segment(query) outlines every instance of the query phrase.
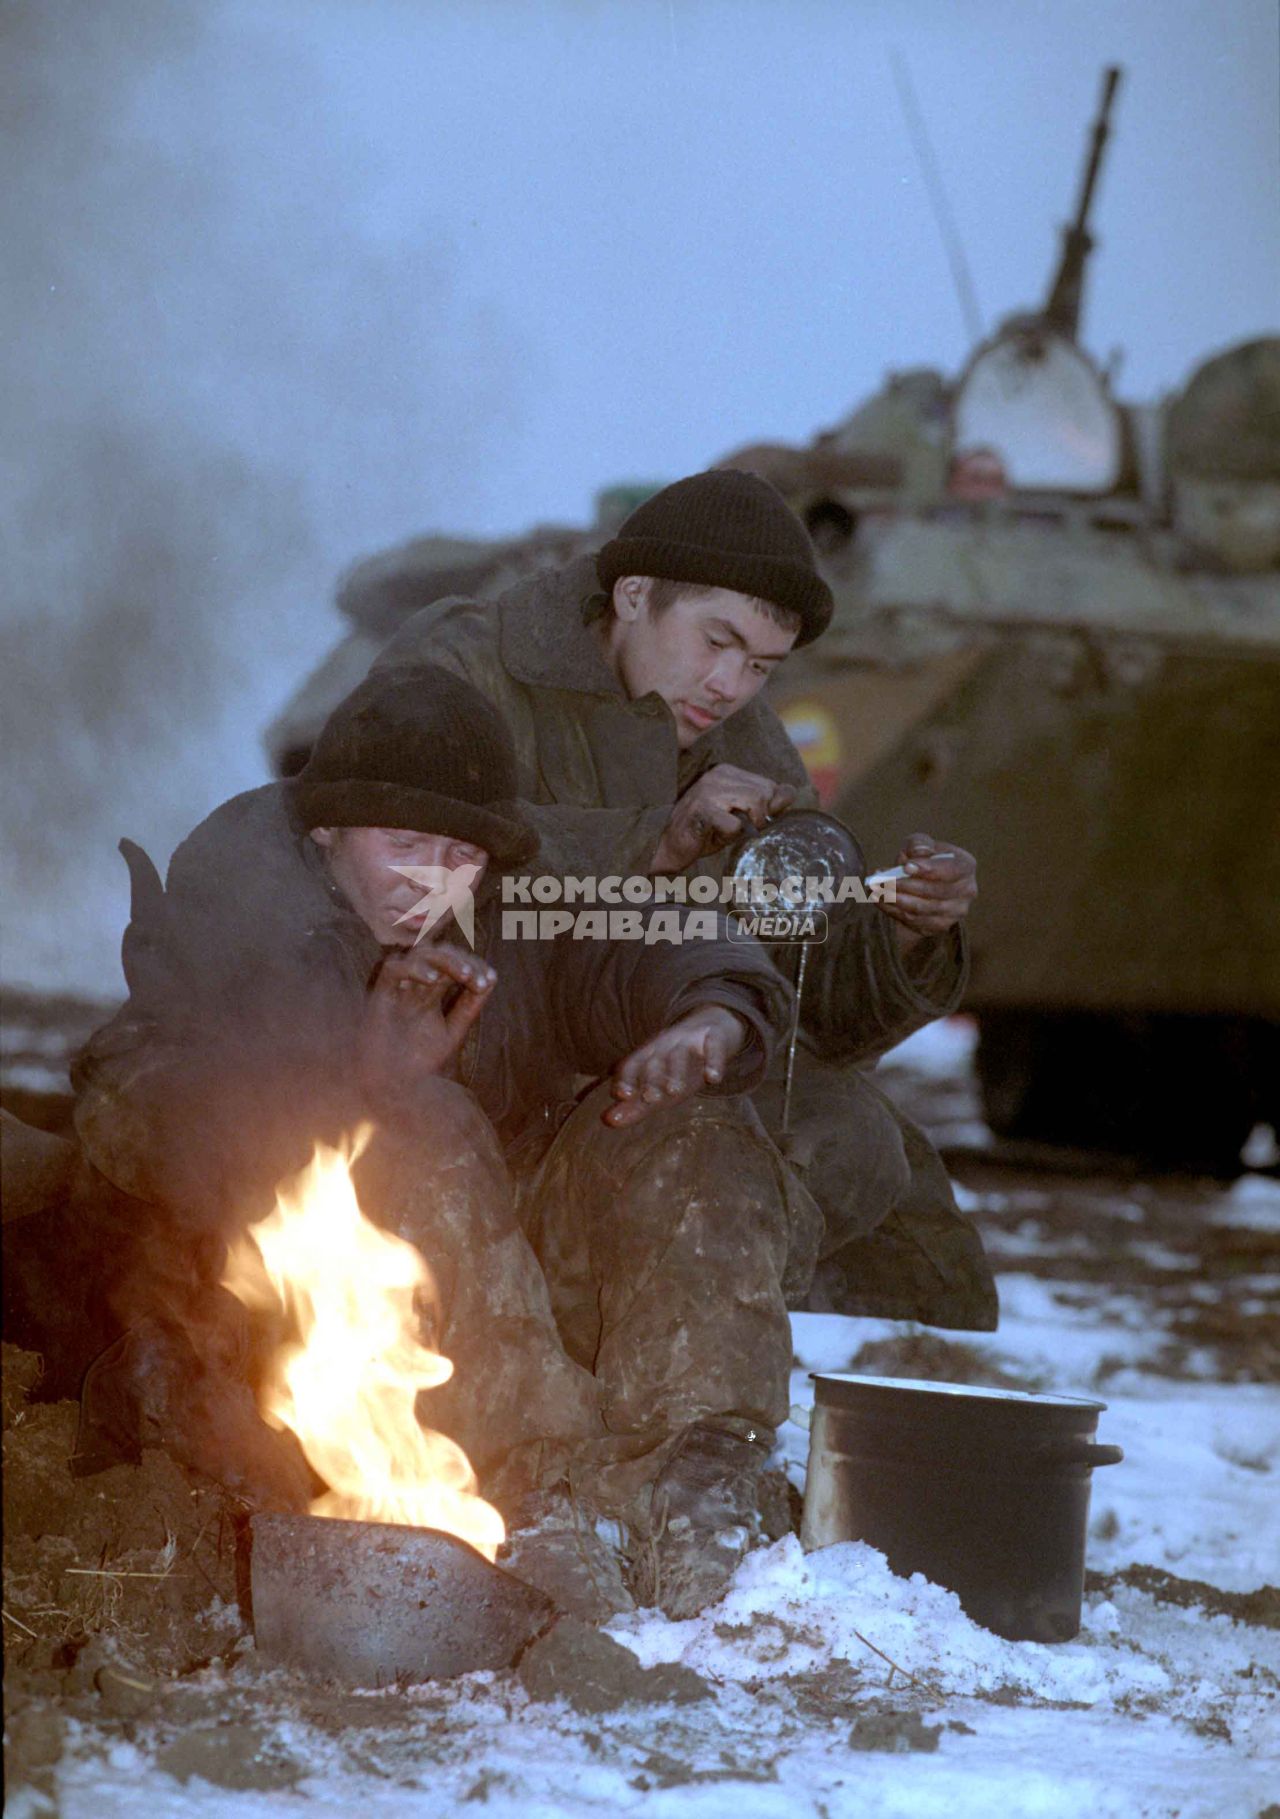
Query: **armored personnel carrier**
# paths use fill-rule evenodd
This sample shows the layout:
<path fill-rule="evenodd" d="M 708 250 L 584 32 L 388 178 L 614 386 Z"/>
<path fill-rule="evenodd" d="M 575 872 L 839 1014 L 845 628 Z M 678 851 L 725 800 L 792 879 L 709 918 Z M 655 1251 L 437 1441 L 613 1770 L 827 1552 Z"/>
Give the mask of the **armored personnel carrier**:
<path fill-rule="evenodd" d="M 978 853 L 983 894 L 972 918 L 973 972 L 969 1003 L 979 1022 L 978 1066 L 988 1122 L 999 1135 L 1129 1153 L 1156 1164 L 1232 1173 L 1255 1123 L 1280 1124 L 1280 336 L 1237 345 L 1205 361 L 1176 396 L 1153 404 L 1122 403 L 1078 337 L 1090 218 L 1119 71 L 1107 71 L 1074 215 L 1043 307 L 1010 317 L 954 377 L 924 368 L 891 376 L 882 390 L 807 447 L 755 444 L 724 459 L 774 480 L 809 524 L 838 604 L 830 631 L 783 666 L 772 696 L 826 803 L 848 821 L 875 860 L 887 860 L 910 829 L 935 831 Z M 528 567 L 595 547 L 646 487 L 606 494 L 600 522 L 589 531 L 551 530 L 502 545 L 420 540 L 358 566 L 338 596 L 353 632 L 271 728 L 268 748 L 282 773 L 298 767 L 321 720 L 404 616 L 445 593 L 494 594 Z"/>

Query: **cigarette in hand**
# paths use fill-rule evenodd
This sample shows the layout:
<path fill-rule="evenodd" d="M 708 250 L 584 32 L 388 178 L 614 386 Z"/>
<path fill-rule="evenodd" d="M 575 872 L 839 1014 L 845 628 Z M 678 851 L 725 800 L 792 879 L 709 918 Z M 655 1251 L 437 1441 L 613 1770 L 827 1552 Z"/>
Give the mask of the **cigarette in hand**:
<path fill-rule="evenodd" d="M 866 886 L 877 886 L 893 881 L 904 879 L 909 875 L 906 866 L 901 865 L 894 868 L 878 871 L 868 875 L 864 881 Z M 955 855 L 951 852 L 937 852 L 920 858 L 914 864 L 925 865 L 934 861 L 952 859 Z"/>

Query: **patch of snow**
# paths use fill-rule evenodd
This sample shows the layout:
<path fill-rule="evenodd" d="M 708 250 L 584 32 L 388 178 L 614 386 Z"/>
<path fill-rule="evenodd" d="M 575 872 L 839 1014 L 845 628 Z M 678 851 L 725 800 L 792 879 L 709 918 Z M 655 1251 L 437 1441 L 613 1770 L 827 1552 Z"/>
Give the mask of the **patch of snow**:
<path fill-rule="evenodd" d="M 1139 1363 L 1163 1340 L 1163 1332 L 1144 1298 L 1102 1288 L 1087 1290 L 1019 1273 L 1001 1275 L 998 1283 L 1001 1306 L 998 1339 L 1000 1351 L 1026 1370 L 1047 1377 L 1047 1388 L 1086 1391 L 1103 1361 Z"/>
<path fill-rule="evenodd" d="M 1273 1167 L 1280 1163 L 1280 1134 L 1273 1126 L 1260 1123 L 1253 1128 L 1241 1152 L 1241 1160 L 1250 1168 Z"/>
<path fill-rule="evenodd" d="M 1261 1385 L 1171 1384 L 1148 1378 L 1145 1396 L 1107 1396 L 1108 1412 L 1100 1418 L 1099 1435 L 1124 1447 L 1124 1463 L 1094 1474 L 1089 1564 L 1103 1571 L 1140 1561 L 1228 1590 L 1245 1591 L 1280 1580 L 1280 1392 Z"/>
<path fill-rule="evenodd" d="M 1235 1227 L 1280 1233 L 1280 1182 L 1260 1175 L 1247 1174 L 1240 1177 L 1219 1201 L 1210 1216 L 1215 1225 Z"/>
<path fill-rule="evenodd" d="M 958 1015 L 936 1020 L 917 1031 L 891 1050 L 884 1063 L 886 1067 L 909 1069 L 922 1078 L 933 1080 L 964 1077 L 970 1071 L 978 1036 L 977 1023 L 968 1016 Z"/>
<path fill-rule="evenodd" d="M 1043 1257 L 1050 1254 L 1056 1257 L 1093 1257 L 1097 1246 L 1086 1234 L 1077 1232 L 1066 1234 L 1056 1233 L 1047 1238 L 1042 1222 L 1033 1217 L 1023 1219 L 1016 1228 L 989 1230 L 984 1233 L 984 1246 L 995 1267 L 1000 1268 L 1006 1258 Z"/>
<path fill-rule="evenodd" d="M 959 1210 L 967 1214 L 1000 1213 L 1010 1204 L 1011 1196 L 1004 1192 L 985 1189 L 979 1192 L 969 1188 L 952 1177 L 951 1183 L 954 1199 Z"/>
<path fill-rule="evenodd" d="M 805 1370 L 832 1371 L 845 1369 L 862 1344 L 871 1338 L 901 1334 L 905 1329 L 901 1323 L 862 1319 L 833 1314 L 793 1313 L 790 1317 L 795 1364 Z"/>
<path fill-rule="evenodd" d="M 69 1093 L 71 1089 L 69 1075 L 65 1064 L 56 1066 L 33 1060 L 12 1063 L 5 1068 L 4 1078 L 6 1087 L 44 1093 Z"/>
<path fill-rule="evenodd" d="M 711 1610 L 684 1623 L 671 1623 L 652 1611 L 630 1614 L 611 1625 L 611 1632 L 647 1666 L 678 1661 L 716 1682 L 754 1683 L 794 1675 L 810 1675 L 837 1662 L 894 1664 L 939 1700 L 1011 1689 L 1035 1699 L 1115 1706 L 1119 1701 L 1160 1700 L 1162 1710 L 1192 1717 L 1228 1695 L 1230 1678 L 1259 1663 L 1280 1676 L 1280 1633 L 1259 1637 L 1229 1620 L 1157 1605 L 1141 1593 L 1127 1592 L 1089 1612 L 1078 1639 L 1054 1645 L 1006 1641 L 966 1617 L 955 1594 L 916 1575 L 904 1580 L 891 1573 L 882 1554 L 861 1542 L 842 1543 L 806 1556 L 794 1536 L 747 1556 L 724 1599 Z"/>

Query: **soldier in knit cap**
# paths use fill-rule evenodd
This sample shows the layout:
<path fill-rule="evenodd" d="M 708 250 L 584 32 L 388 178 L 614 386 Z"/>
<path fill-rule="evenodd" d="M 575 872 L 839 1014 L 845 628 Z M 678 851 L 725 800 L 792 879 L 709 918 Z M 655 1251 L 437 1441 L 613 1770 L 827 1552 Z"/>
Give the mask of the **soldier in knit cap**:
<path fill-rule="evenodd" d="M 685 941 L 510 939 L 501 912 L 501 878 L 534 858 L 537 838 L 518 806 L 512 741 L 498 714 L 468 682 L 424 665 L 409 674 L 370 677 L 330 717 L 301 776 L 231 798 L 175 851 L 165 886 L 141 849 L 122 843 L 133 876 L 133 910 L 123 949 L 129 1000 L 76 1060 L 76 1129 L 83 1154 L 101 1182 L 95 1282 L 125 1331 L 87 1373 L 78 1461 L 91 1470 L 143 1442 L 158 1443 L 257 1504 L 306 1501 L 302 1463 L 254 1414 L 243 1311 L 219 1285 L 228 1241 L 271 1210 L 279 1183 L 369 1119 L 376 1133 L 353 1171 L 363 1210 L 418 1246 L 436 1281 L 435 1343 L 456 1365 L 450 1384 L 424 1394 L 423 1418 L 464 1445 L 486 1489 L 521 1525 L 528 1574 L 531 1520 L 569 1538 L 551 1586 L 581 1610 L 582 1587 L 556 1574 L 581 1558 L 594 1510 L 621 1521 L 634 1538 L 640 1596 L 653 1596 L 654 1534 L 665 1537 L 662 1602 L 682 1614 L 713 1596 L 760 1525 L 755 1484 L 789 1397 L 788 1269 L 806 1254 L 805 1217 L 745 1094 L 762 1081 L 790 1008 L 790 991 L 758 943 L 727 940 L 713 915 Z M 586 1607 L 595 1616 L 626 1603 L 617 1568 L 595 1548 Z M 565 1515 L 566 1484 L 581 1510 Z"/>
<path fill-rule="evenodd" d="M 599 552 L 521 582 L 494 601 L 446 597 L 415 613 L 379 655 L 373 673 L 393 673 L 429 660 L 467 677 L 499 708 L 515 736 L 521 804 L 554 868 L 575 876 L 721 874 L 727 850 L 743 830 L 787 809 L 817 804 L 802 761 L 760 690 L 790 652 L 823 634 L 833 604 L 805 528 L 771 484 L 744 471 L 714 470 L 675 482 L 639 506 Z M 968 968 L 963 920 L 976 893 L 976 862 L 953 843 L 916 834 L 905 839 L 901 860 L 914 868 L 890 901 L 850 911 L 841 940 L 813 949 L 785 1151 L 789 1173 L 820 1205 L 824 1221 L 815 1268 L 793 1290 L 793 1305 L 988 1330 L 997 1322 L 995 1287 L 975 1232 L 957 1209 L 944 1168 L 925 1135 L 878 1091 L 869 1070 L 886 1047 L 960 1003 Z M 781 1061 L 754 1100 L 767 1130 L 782 1137 Z"/>

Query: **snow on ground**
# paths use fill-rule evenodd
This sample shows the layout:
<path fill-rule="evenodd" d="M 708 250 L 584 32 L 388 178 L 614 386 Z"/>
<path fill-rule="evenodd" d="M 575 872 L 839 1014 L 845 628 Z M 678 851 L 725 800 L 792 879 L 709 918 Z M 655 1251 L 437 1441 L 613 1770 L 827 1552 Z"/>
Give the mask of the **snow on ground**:
<path fill-rule="evenodd" d="M 1267 1318 L 1275 1283 L 1261 1273 L 1265 1243 L 1280 1230 L 1280 1188 L 1249 1176 L 1228 1192 L 1144 1186 L 983 1185 L 980 1170 L 961 1197 L 999 1264 L 1002 1317 L 997 1334 L 918 1336 L 969 1382 L 988 1371 L 1036 1388 L 1087 1395 L 1106 1403 L 1098 1438 L 1124 1447 L 1125 1462 L 1094 1474 L 1083 1629 L 1073 1642 L 1052 1646 L 1002 1640 L 971 1622 L 949 1590 L 891 1575 L 881 1554 L 852 1542 L 805 1557 L 793 1536 L 747 1558 L 721 1604 L 686 1624 L 643 1611 L 615 1621 L 610 1632 L 646 1665 L 677 1661 L 705 1677 L 710 1696 L 693 1705 L 634 1706 L 597 1716 L 531 1700 L 513 1675 L 476 1674 L 453 1684 L 319 1700 L 295 1677 L 257 1664 L 250 1644 L 237 1663 L 190 1676 L 122 1738 L 75 1727 L 56 1774 L 63 1819 L 273 1819 L 285 1815 L 412 1819 L 482 1811 L 494 1819 L 577 1819 L 622 1812 L 660 1819 L 847 1819 L 866 1814 L 947 1819 L 1255 1818 L 1280 1797 L 1280 1628 L 1261 1602 L 1240 1596 L 1280 1578 L 1280 1392 L 1252 1362 L 1250 1319 Z M 779 1435 L 779 1457 L 798 1488 L 804 1481 L 811 1371 L 846 1370 L 863 1349 L 913 1338 L 900 1323 L 795 1315 L 794 1418 Z M 170 1773 L 174 1735 L 225 1741 L 239 1724 L 253 1787 Z M 928 1032 L 937 1052 L 971 1041 L 964 1024 Z M 11 1819 L 53 1810 L 11 1790 Z M 1219 1328 L 1194 1325 L 1197 1309 L 1219 1316 Z"/>
<path fill-rule="evenodd" d="M 269 1743 L 300 1772 L 290 1789 L 236 1792 L 195 1779 L 182 1784 L 156 1769 L 143 1734 L 104 1760 L 91 1741 L 59 1778 L 64 1819 L 121 1819 L 145 1809 L 151 1819 L 360 1813 L 364 1819 L 401 1819 L 482 1809 L 494 1819 L 561 1819 L 619 1811 L 666 1819 L 839 1819 L 861 1813 L 983 1819 L 993 1815 L 1181 1815 L 1183 1819 L 1251 1819 L 1280 1793 L 1280 1631 L 1165 1602 L 1129 1584 L 1087 1595 L 1081 1635 L 1059 1646 L 1004 1641 L 968 1620 L 954 1595 L 919 1578 L 895 1579 L 874 1549 L 851 1542 L 806 1557 L 793 1536 L 747 1558 L 720 1606 L 684 1624 L 645 1611 L 616 1621 L 610 1632 L 647 1664 L 678 1661 L 704 1675 L 713 1691 L 706 1703 L 582 1717 L 563 1705 L 537 1706 L 502 1676 L 476 1675 L 451 1687 L 363 1696 L 368 1707 L 395 1701 L 402 1729 L 336 1737 L 294 1715 L 268 1723 Z M 1274 1579 L 1280 1555 L 1280 1395 L 1268 1386 L 1171 1382 L 1142 1372 L 1143 1354 L 1160 1336 L 1143 1330 L 1136 1297 L 1080 1293 L 1016 1274 L 1001 1281 L 1007 1311 L 999 1333 L 971 1341 L 992 1362 L 1047 1374 L 1050 1388 L 1093 1394 L 1097 1364 L 1125 1350 L 1124 1394 L 1108 1393 L 1098 1433 L 1126 1448 L 1125 1464 L 1096 1474 L 1089 1565 L 1109 1575 L 1140 1562 L 1232 1592 Z M 887 1322 L 796 1315 L 796 1409 L 812 1402 L 809 1369 L 842 1369 L 864 1344 L 904 1330 Z M 853 1728 L 885 1717 L 900 1749 L 860 1748 Z M 789 1422 L 779 1450 L 802 1483 L 806 1429 Z M 903 1749 L 903 1721 L 915 1713 L 927 1748 Z"/>
<path fill-rule="evenodd" d="M 678 1659 L 706 1676 L 714 1691 L 707 1703 L 581 1718 L 563 1706 L 541 1707 L 481 1674 L 432 1699 L 419 1734 L 410 1719 L 423 1694 L 367 1696 L 397 1702 L 411 1729 L 386 1743 L 361 1734 L 358 1749 L 292 1720 L 276 1724 L 273 1742 L 304 1771 L 290 1791 L 241 1793 L 157 1774 L 143 1746 L 117 1744 L 107 1761 L 84 1762 L 61 1777 L 64 1819 L 116 1819 L 145 1810 L 156 1819 L 201 1815 L 360 1814 L 376 1819 L 482 1810 L 498 1817 L 633 1812 L 664 1819 L 733 1814 L 740 1819 L 835 1819 L 865 1813 L 985 1818 L 996 1812 L 1053 1816 L 1163 1814 L 1220 1819 L 1259 1814 L 1272 1794 L 1280 1735 L 1275 1696 L 1280 1674 L 1280 1636 L 1191 1610 L 1171 1609 L 1134 1590 L 1090 1601 L 1080 1637 L 1059 1647 L 1001 1641 L 967 1620 L 953 1595 L 920 1579 L 896 1580 L 873 1549 L 848 1543 L 806 1558 L 791 1537 L 748 1559 L 719 1608 L 678 1625 L 644 1612 L 612 1629 L 647 1664 Z M 909 1753 L 858 1747 L 856 1730 L 886 1713 L 918 1712 L 920 1734 L 934 1749 Z"/>
<path fill-rule="evenodd" d="M 1221 1198 L 1213 1214 L 1214 1222 L 1224 1226 L 1273 1232 L 1280 1228 L 1280 1182 L 1260 1175 L 1246 1173 Z"/>
<path fill-rule="evenodd" d="M 677 1625 L 646 1613 L 617 1621 L 612 1632 L 633 1647 L 644 1665 L 676 1660 L 718 1680 L 741 1683 L 816 1671 L 836 1660 L 863 1660 L 869 1642 L 932 1692 L 947 1698 L 996 1693 L 1005 1689 L 1084 1706 L 1113 1706 L 1119 1698 L 1158 1698 L 1187 1715 L 1200 1716 L 1208 1700 L 1223 1700 L 1228 1679 L 1255 1659 L 1249 1639 L 1226 1617 L 1211 1619 L 1222 1631 L 1206 1638 L 1194 1682 L 1179 1678 L 1177 1660 L 1187 1622 L 1161 1619 L 1138 1652 L 1130 1646 L 1142 1617 L 1122 1614 L 1109 1598 L 1095 1601 L 1078 1640 L 1053 1646 L 1005 1641 L 966 1619 L 956 1596 L 916 1575 L 906 1582 L 891 1575 L 881 1554 L 862 1543 L 844 1543 L 806 1556 L 793 1536 L 744 1561 L 729 1594 L 713 1613 Z M 1270 1657 L 1280 1667 L 1279 1637 Z"/>
<path fill-rule="evenodd" d="M 918 1078 L 934 1081 L 949 1081 L 964 1076 L 971 1063 L 977 1042 L 977 1024 L 971 1017 L 959 1015 L 929 1023 L 891 1050 L 891 1065 L 914 1073 Z"/>

